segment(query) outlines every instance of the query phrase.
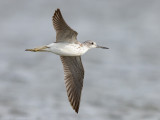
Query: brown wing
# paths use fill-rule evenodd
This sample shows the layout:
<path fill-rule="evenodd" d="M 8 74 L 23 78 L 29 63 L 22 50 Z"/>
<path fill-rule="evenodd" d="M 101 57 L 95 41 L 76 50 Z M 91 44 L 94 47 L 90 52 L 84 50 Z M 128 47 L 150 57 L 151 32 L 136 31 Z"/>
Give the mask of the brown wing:
<path fill-rule="evenodd" d="M 53 18 L 52 16 L 53 25 L 56 31 L 56 42 L 72 42 L 70 43 L 74 42 L 77 42 L 77 37 L 78 33 L 69 27 L 64 20 L 61 13 L 60 9 L 57 9 L 55 12 Z"/>
<path fill-rule="evenodd" d="M 81 57 L 75 57 L 61 56 L 61 60 L 63 64 L 65 77 L 65 83 L 67 91 L 68 98 L 73 109 L 78 113 L 80 102 L 82 87 L 83 87 L 84 71 L 83 66 L 81 61 Z"/>

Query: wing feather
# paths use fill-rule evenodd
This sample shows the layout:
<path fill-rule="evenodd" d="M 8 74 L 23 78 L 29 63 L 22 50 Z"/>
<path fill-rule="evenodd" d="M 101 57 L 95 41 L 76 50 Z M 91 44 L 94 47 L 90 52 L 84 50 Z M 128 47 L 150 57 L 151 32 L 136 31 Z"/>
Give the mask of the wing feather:
<path fill-rule="evenodd" d="M 63 18 L 62 14 L 61 13 L 60 9 L 57 9 L 55 12 L 53 17 L 52 18 L 54 28 L 56 31 L 56 42 L 72 42 L 70 43 L 74 42 L 77 42 L 77 37 L 78 33 L 68 26 L 64 19 Z"/>
<path fill-rule="evenodd" d="M 83 66 L 81 61 L 81 57 L 75 57 L 61 56 L 61 60 L 63 64 L 65 77 L 65 83 L 67 91 L 68 98 L 73 109 L 78 113 L 80 103 L 82 87 L 83 87 L 84 71 Z"/>

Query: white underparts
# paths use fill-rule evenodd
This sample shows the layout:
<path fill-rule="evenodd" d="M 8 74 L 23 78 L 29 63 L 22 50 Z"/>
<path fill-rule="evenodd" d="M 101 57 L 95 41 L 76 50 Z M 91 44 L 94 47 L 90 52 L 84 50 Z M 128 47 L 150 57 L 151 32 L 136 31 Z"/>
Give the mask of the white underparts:
<path fill-rule="evenodd" d="M 45 49 L 45 51 L 54 53 L 61 56 L 80 56 L 87 52 L 89 49 L 89 48 L 83 45 L 71 43 L 52 43 L 46 46 L 49 47 Z"/>

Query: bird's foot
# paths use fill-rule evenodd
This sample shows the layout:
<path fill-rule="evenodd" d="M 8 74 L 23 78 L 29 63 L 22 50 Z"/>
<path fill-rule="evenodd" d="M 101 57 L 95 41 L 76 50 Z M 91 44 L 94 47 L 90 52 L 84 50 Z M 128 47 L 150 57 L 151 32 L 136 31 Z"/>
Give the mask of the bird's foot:
<path fill-rule="evenodd" d="M 46 46 L 41 46 L 43 47 L 40 47 L 32 49 L 27 49 L 24 51 L 29 51 L 36 52 L 41 51 L 45 51 L 45 49 L 49 47 Z"/>

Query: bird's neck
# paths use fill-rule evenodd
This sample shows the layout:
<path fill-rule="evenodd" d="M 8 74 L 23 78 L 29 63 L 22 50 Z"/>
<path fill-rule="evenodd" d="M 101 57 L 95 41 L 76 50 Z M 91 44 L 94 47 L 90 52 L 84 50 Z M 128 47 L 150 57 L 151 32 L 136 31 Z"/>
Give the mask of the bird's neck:
<path fill-rule="evenodd" d="M 87 46 L 81 43 L 80 42 L 81 49 L 83 52 L 84 55 L 90 48 Z"/>

